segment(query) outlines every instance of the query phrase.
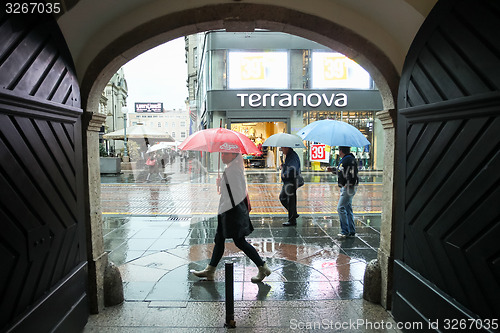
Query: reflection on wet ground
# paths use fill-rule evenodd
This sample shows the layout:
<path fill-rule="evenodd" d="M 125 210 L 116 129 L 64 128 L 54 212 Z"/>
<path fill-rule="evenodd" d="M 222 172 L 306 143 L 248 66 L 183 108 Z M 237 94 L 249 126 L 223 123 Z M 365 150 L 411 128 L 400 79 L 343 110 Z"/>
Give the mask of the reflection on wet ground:
<path fill-rule="evenodd" d="M 220 332 L 224 319 L 224 262 L 233 262 L 234 268 L 235 316 L 237 327 L 263 331 L 288 332 L 292 329 L 292 322 L 329 320 L 332 325 L 360 319 L 376 322 L 394 322 L 389 314 L 381 307 L 362 300 L 364 271 L 368 262 L 377 257 L 380 235 L 382 188 L 381 173 L 361 173 L 361 182 L 353 202 L 357 232 L 355 238 L 337 239 L 340 228 L 336 210 L 339 189 L 336 184 L 336 177 L 329 173 L 303 172 L 306 183 L 298 192 L 298 225 L 287 229 L 281 225 L 286 219 L 286 212 L 277 199 L 281 186 L 278 173 L 273 170 L 247 170 L 247 179 L 252 208 L 251 217 L 255 230 L 248 238 L 273 271 L 262 283 L 252 284 L 249 279 L 257 273 L 255 265 L 228 239 L 223 259 L 219 263 L 214 282 L 204 281 L 190 274 L 191 269 L 199 270 L 207 265 L 212 252 L 217 223 L 216 216 L 218 197 L 215 186 L 216 173 L 199 173 L 190 164 L 185 166 L 173 165 L 166 168 L 167 181 L 152 178 L 150 183 L 145 181 L 146 175 L 138 171 L 102 177 L 101 196 L 105 250 L 109 253 L 109 259 L 120 268 L 124 285 L 125 304 L 91 317 L 84 332 L 130 332 L 201 331 Z M 369 332 L 369 328 L 362 326 L 348 332 Z M 399 332 L 388 328 L 385 332 Z"/>
<path fill-rule="evenodd" d="M 168 166 L 164 169 L 169 183 L 175 183 L 188 181 L 194 183 L 214 183 L 216 178 L 216 173 L 196 173 L 192 172 L 188 169 L 179 169 L 174 166 Z M 147 171 L 143 170 L 138 170 L 133 172 L 126 172 L 116 175 L 111 174 L 107 175 L 102 175 L 101 180 L 102 183 L 146 183 Z M 272 169 L 246 169 L 247 183 L 277 183 L 281 182 L 279 172 Z M 337 183 L 337 176 L 330 172 L 322 171 L 313 172 L 311 171 L 303 171 L 302 174 L 304 178 L 305 182 L 314 183 Z M 359 178 L 360 183 L 382 183 L 382 173 L 379 171 L 360 171 Z M 150 178 L 152 182 L 161 182 L 160 178 L 157 174 L 153 174 Z"/>
<path fill-rule="evenodd" d="M 102 177 L 101 195 L 102 211 L 104 215 L 144 215 L 185 216 L 200 215 L 209 216 L 217 214 L 218 198 L 215 182 L 217 173 L 208 174 L 202 183 L 201 178 L 191 179 L 190 173 L 178 173 L 170 174 L 168 181 L 154 180 L 150 182 L 116 183 L 104 182 L 113 179 L 120 181 L 128 177 L 126 174 L 114 177 Z M 297 207 L 299 214 L 332 215 L 337 215 L 336 208 L 339 197 L 339 189 L 335 179 L 329 174 L 304 173 L 306 184 L 297 191 L 298 198 Z M 247 172 L 249 196 L 252 204 L 252 215 L 286 215 L 286 211 L 279 202 L 278 197 L 282 186 L 278 181 L 279 174 L 275 172 L 254 172 Z M 353 209 L 355 213 L 361 215 L 381 213 L 382 199 L 382 183 L 367 180 L 382 177 L 378 175 L 362 175 L 365 179 L 358 187 L 357 193 L 353 201 Z"/>
<path fill-rule="evenodd" d="M 224 261 L 234 261 L 235 277 L 235 300 L 313 300 L 362 298 L 363 276 L 367 262 L 376 258 L 379 239 L 380 218 L 376 216 L 357 217 L 357 236 L 352 238 L 338 239 L 339 223 L 335 218 L 321 217 L 300 217 L 296 228 L 285 228 L 280 224 L 286 220 L 281 217 L 251 217 L 255 230 L 248 238 L 274 272 L 264 280 L 265 284 L 252 284 L 249 278 L 257 273 L 255 265 L 238 250 L 231 241 L 227 242 L 224 257 L 218 268 L 215 282 L 201 281 L 189 273 L 190 269 L 203 269 L 208 263 L 212 251 L 217 222 L 215 217 L 210 218 L 112 217 L 104 217 L 105 246 L 111 260 L 120 267 L 125 285 L 125 298 L 129 301 L 197 301 L 222 300 L 224 287 Z"/>

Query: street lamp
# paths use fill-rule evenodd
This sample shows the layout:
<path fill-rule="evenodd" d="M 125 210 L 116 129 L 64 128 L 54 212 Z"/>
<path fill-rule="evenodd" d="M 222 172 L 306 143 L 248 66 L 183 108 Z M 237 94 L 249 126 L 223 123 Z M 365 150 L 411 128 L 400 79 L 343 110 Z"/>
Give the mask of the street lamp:
<path fill-rule="evenodd" d="M 126 133 L 127 127 L 127 114 L 126 112 L 123 114 L 124 124 L 124 156 L 126 157 L 128 156 L 127 147 L 127 131 Z M 128 110 L 124 110 L 126 111 Z"/>
<path fill-rule="evenodd" d="M 124 153 L 123 160 L 124 162 L 128 162 L 129 160 L 127 146 L 127 118 L 128 108 L 122 108 L 123 117 L 124 125 Z"/>

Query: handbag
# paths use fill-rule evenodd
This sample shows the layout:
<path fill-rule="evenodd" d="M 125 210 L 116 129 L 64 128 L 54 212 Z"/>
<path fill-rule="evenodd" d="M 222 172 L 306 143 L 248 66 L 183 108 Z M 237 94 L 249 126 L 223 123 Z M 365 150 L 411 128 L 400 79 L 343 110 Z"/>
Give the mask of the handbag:
<path fill-rule="evenodd" d="M 252 209 L 248 193 L 247 192 L 245 200 L 247 201 L 245 202 L 249 213 L 250 213 Z"/>
<path fill-rule="evenodd" d="M 230 187 L 225 174 L 224 174 L 227 189 L 231 200 L 232 208 L 227 211 L 223 213 L 218 215 L 218 219 L 221 224 L 223 234 L 224 238 L 240 238 L 249 235 L 254 229 L 249 217 L 249 212 L 250 204 L 248 196 L 239 203 L 237 205 L 234 201 Z"/>
<path fill-rule="evenodd" d="M 299 188 L 305 184 L 303 183 L 305 183 L 303 178 L 301 174 L 298 174 L 296 178 L 296 187 Z"/>

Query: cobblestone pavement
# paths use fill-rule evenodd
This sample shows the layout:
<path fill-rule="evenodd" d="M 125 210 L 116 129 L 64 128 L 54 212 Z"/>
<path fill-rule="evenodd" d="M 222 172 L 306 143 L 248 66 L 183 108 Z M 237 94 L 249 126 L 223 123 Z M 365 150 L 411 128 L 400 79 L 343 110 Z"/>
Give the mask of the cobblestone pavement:
<path fill-rule="evenodd" d="M 172 170 L 167 180 L 154 179 L 148 184 L 140 174 L 103 177 L 102 191 L 103 225 L 105 248 L 109 253 L 109 259 L 119 266 L 124 284 L 125 303 L 90 318 L 85 332 L 110 332 L 223 331 L 225 289 L 224 262 L 233 262 L 236 331 L 289 332 L 320 323 L 316 331 L 371 332 L 369 324 L 376 325 L 378 332 L 396 332 L 394 321 L 384 308 L 362 300 L 364 272 L 367 262 L 376 258 L 379 245 L 381 197 L 381 180 L 379 176 L 364 175 L 353 203 L 356 219 L 357 237 L 342 239 L 337 238 L 340 228 L 336 211 L 338 192 L 334 177 L 328 174 L 303 173 L 307 184 L 298 191 L 298 209 L 300 216 L 296 227 L 282 227 L 287 215 L 277 197 L 281 188 L 276 172 L 265 170 L 250 171 L 247 175 L 249 193 L 252 204 L 251 220 L 256 229 L 247 239 L 267 262 L 273 273 L 261 283 L 251 283 L 249 278 L 257 273 L 255 265 L 229 241 L 213 282 L 200 280 L 190 273 L 190 269 L 202 269 L 209 262 L 217 224 L 216 215 L 218 200 L 215 185 L 216 173 L 193 177 L 188 169 Z M 347 325 L 355 320 L 359 325 Z"/>

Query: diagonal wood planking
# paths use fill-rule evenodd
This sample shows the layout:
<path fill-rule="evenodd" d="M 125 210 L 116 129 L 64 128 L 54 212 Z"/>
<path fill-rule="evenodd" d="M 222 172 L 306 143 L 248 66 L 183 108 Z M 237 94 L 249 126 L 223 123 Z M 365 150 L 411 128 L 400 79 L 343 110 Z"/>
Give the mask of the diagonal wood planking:
<path fill-rule="evenodd" d="M 398 165 L 401 172 L 395 177 L 402 195 L 396 206 L 397 238 L 396 262 L 409 270 L 396 269 L 394 280 L 404 279 L 403 284 L 415 284 L 407 288 L 396 281 L 395 303 L 406 308 L 394 310 L 396 318 L 416 318 L 438 319 L 440 315 L 455 313 L 457 307 L 464 317 L 499 318 L 500 304 L 497 297 L 500 293 L 500 207 L 497 202 L 500 197 L 500 136 L 500 42 L 494 32 L 500 30 L 500 3 L 492 1 L 444 0 L 437 6 L 415 40 L 406 61 L 400 86 L 398 132 L 397 142 L 401 145 Z M 416 297 L 425 293 L 439 295 L 426 301 Z M 449 310 L 430 311 L 438 304 L 449 306 Z M 425 291 L 422 282 L 427 284 Z"/>
<path fill-rule="evenodd" d="M 482 284 L 480 280 L 494 280 L 493 272 L 488 268 L 489 262 L 483 262 L 484 266 L 473 280 L 469 278 L 470 273 L 463 271 L 472 268 L 467 261 L 473 259 L 469 254 L 460 252 L 454 253 L 454 265 L 451 264 L 447 248 L 451 246 L 464 249 L 469 242 L 477 248 L 488 247 L 487 243 L 480 245 L 479 237 L 498 221 L 498 217 L 494 213 L 495 189 L 500 179 L 500 175 L 490 175 L 491 170 L 498 170 L 498 134 L 500 130 L 500 117 L 493 121 L 482 118 L 468 121 L 464 127 L 460 129 L 462 136 L 456 135 L 456 125 L 450 133 L 443 132 L 439 139 L 426 146 L 426 161 L 418 170 L 422 170 L 421 174 L 413 173 L 406 187 L 406 199 L 411 198 L 407 204 L 405 219 L 407 225 L 405 233 L 406 241 L 410 243 L 412 252 L 418 251 L 418 256 L 405 257 L 404 261 L 427 277 L 432 277 L 432 281 L 448 293 L 454 294 L 456 298 L 466 303 L 477 300 L 479 294 L 487 298 L 491 284 Z M 451 235 L 463 238 L 462 242 L 451 242 Z M 454 273 L 454 278 L 450 280 L 450 272 Z M 494 309 L 494 303 L 490 303 L 489 308 Z M 477 259 L 482 256 L 478 250 Z M 456 140 L 449 142 L 453 135 Z M 458 290 L 459 296 L 453 291 Z"/>
<path fill-rule="evenodd" d="M 23 320 L 29 322 L 30 312 L 43 302 L 49 291 L 61 285 L 66 277 L 85 262 L 85 242 L 81 235 L 85 233 L 83 215 L 82 156 L 80 125 L 81 115 L 79 90 L 71 59 L 60 34 L 53 18 L 30 15 L 7 16 L 4 12 L 0 16 L 0 214 L 2 229 L 0 236 L 0 259 L 3 265 L 0 281 L 0 330 L 13 324 L 16 317 L 28 314 Z M 72 311 L 71 307 L 56 309 L 46 314 L 47 326 L 58 325 L 61 319 Z M 77 295 L 73 301 L 75 305 L 81 302 L 82 295 Z"/>

